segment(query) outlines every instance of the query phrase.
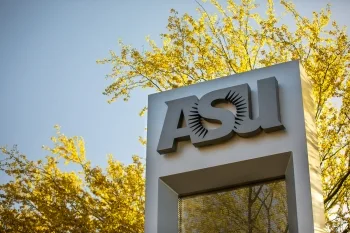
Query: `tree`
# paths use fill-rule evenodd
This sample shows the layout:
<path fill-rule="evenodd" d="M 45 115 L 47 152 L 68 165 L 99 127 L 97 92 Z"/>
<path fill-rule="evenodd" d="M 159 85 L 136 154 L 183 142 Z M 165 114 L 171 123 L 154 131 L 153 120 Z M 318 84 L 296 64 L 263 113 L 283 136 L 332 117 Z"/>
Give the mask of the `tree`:
<path fill-rule="evenodd" d="M 287 215 L 287 209 L 286 188 L 284 180 L 274 182 L 240 188 L 239 189 L 229 190 L 190 197 L 181 198 L 179 207 L 180 225 L 180 232 L 196 232 L 255 233 L 261 232 L 274 233 L 284 233 L 288 232 Z"/>
<path fill-rule="evenodd" d="M 143 232 L 144 218 L 144 193 L 145 189 L 144 166 L 139 157 L 134 156 L 132 165 L 124 165 L 109 156 L 107 168 L 103 171 L 100 167 L 93 167 L 85 157 L 85 148 L 83 139 L 79 137 L 67 137 L 60 132 L 59 127 L 56 127 L 58 136 L 52 137 L 53 147 L 44 147 L 51 154 L 44 160 L 32 161 L 27 159 L 25 155 L 19 153 L 16 147 L 9 151 L 5 147 L 1 148 L 4 158 L 0 162 L 0 170 L 14 179 L 0 186 L 0 232 L 16 233 L 20 232 L 65 233 L 69 232 L 73 233 L 88 232 L 139 233 Z M 59 168 L 61 161 L 74 167 L 74 172 L 65 172 Z"/>
<path fill-rule="evenodd" d="M 112 81 L 106 88 L 104 94 L 110 96 L 110 103 L 119 98 L 129 99 L 133 90 L 140 88 L 151 88 L 159 92 L 200 82 L 293 60 L 298 59 L 306 70 L 307 75 L 312 79 L 313 87 L 312 92 L 316 103 L 315 116 L 317 123 L 317 133 L 319 140 L 319 151 L 323 181 L 324 201 L 327 217 L 327 226 L 330 232 L 346 232 L 350 222 L 350 149 L 349 145 L 350 133 L 350 81 L 349 77 L 350 45 L 348 36 L 345 28 L 341 28 L 335 21 L 331 21 L 331 11 L 329 5 L 319 12 L 313 12 L 312 18 L 307 18 L 299 14 L 293 4 L 284 0 L 279 1 L 285 10 L 287 15 L 294 19 L 295 30 L 291 30 L 283 21 L 282 17 L 276 15 L 273 0 L 267 0 L 266 14 L 255 13 L 259 6 L 252 0 L 241 0 L 239 5 L 233 0 L 227 0 L 225 7 L 215 0 L 210 0 L 211 4 L 216 8 L 216 13 L 209 13 L 200 2 L 198 9 L 199 17 L 196 18 L 188 14 L 179 15 L 175 10 L 171 10 L 166 33 L 160 35 L 162 40 L 162 45 L 158 46 L 153 40 L 147 39 L 150 49 L 142 52 L 120 42 L 121 50 L 119 54 L 113 51 L 110 52 L 110 57 L 97 62 L 113 64 L 113 71 L 107 76 Z"/>

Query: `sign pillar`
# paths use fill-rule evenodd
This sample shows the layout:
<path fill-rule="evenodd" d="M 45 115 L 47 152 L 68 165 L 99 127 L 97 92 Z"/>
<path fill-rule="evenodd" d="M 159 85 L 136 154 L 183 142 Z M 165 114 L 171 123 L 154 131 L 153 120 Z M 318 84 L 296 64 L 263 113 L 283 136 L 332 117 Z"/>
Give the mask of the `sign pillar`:
<path fill-rule="evenodd" d="M 148 111 L 148 119 L 146 183 L 146 216 L 145 233 L 212 232 L 224 232 L 228 230 L 251 232 L 265 231 L 269 229 L 279 232 L 301 233 L 324 232 L 324 212 L 315 123 L 313 116 L 314 105 L 312 100 L 310 83 L 298 60 L 269 67 L 155 94 L 149 96 Z"/>

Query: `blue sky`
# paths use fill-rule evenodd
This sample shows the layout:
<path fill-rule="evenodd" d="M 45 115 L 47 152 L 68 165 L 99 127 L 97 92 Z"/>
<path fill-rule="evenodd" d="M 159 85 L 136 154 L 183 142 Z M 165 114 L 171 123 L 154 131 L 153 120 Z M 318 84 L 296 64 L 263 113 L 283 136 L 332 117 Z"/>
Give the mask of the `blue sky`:
<path fill-rule="evenodd" d="M 136 90 L 128 102 L 118 101 L 111 104 L 106 103 L 107 97 L 101 94 L 108 83 L 104 78 L 111 69 L 110 65 L 97 65 L 94 61 L 108 56 L 108 50 L 118 51 L 117 40 L 122 39 L 125 43 L 141 49 L 145 44 L 145 36 L 149 35 L 158 42 L 158 35 L 164 32 L 170 8 L 176 8 L 180 13 L 187 12 L 196 15 L 195 8 L 199 5 L 193 0 L 116 0 L 112 1 L 104 0 L 0 0 L 0 104 L 1 108 L 0 131 L 0 144 L 11 146 L 17 143 L 20 151 L 32 159 L 39 159 L 47 154 L 41 149 L 41 145 L 51 145 L 50 138 L 55 132 L 52 126 L 59 124 L 66 135 L 78 135 L 84 137 L 87 149 L 87 157 L 96 165 L 104 166 L 106 162 L 106 154 L 111 153 L 119 160 L 126 163 L 130 163 L 132 153 L 145 157 L 145 149 L 138 141 L 138 136 L 145 135 L 146 117 L 140 118 L 137 113 L 147 104 L 147 95 L 152 91 Z M 296 7 L 302 14 L 310 16 L 313 11 L 325 6 L 329 1 L 332 5 L 333 19 L 345 26 L 350 20 L 348 12 L 350 1 L 344 0 L 295 0 Z M 257 2 L 264 5 L 265 1 L 257 0 Z"/>

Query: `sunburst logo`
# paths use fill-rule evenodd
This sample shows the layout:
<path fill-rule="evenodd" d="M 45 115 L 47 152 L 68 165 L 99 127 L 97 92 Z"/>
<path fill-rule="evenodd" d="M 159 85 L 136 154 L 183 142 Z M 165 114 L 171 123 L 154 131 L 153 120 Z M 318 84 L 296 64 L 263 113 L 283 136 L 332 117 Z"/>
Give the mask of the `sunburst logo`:
<path fill-rule="evenodd" d="M 247 107 L 247 104 L 244 98 L 237 93 L 237 95 L 234 91 L 231 95 L 231 91 L 228 91 L 230 92 L 226 95 L 225 100 L 229 101 L 230 103 L 236 107 L 235 122 L 234 128 L 237 129 L 236 125 L 241 125 L 240 121 L 241 123 L 246 115 L 244 114 L 248 112 L 246 111 Z"/>
<path fill-rule="evenodd" d="M 235 118 L 235 122 L 234 129 L 238 129 L 236 125 L 241 125 L 244 120 L 243 119 L 246 115 L 247 104 L 244 98 L 237 93 L 235 92 L 229 91 L 225 97 L 224 99 L 228 102 L 232 104 L 236 109 L 236 113 L 234 114 Z M 189 117 L 189 126 L 192 132 L 199 137 L 205 138 L 209 130 L 205 128 L 202 122 L 204 120 L 202 116 L 199 114 L 198 109 L 198 103 L 194 103 L 195 106 L 192 106 Z"/>
<path fill-rule="evenodd" d="M 208 132 L 208 129 L 205 128 L 202 123 L 203 118 L 202 117 L 199 113 L 198 110 L 198 103 L 195 103 L 195 106 L 192 107 L 191 114 L 188 116 L 192 117 L 189 119 L 189 126 L 192 131 L 193 132 L 200 137 L 203 133 L 203 138 L 205 137 Z"/>

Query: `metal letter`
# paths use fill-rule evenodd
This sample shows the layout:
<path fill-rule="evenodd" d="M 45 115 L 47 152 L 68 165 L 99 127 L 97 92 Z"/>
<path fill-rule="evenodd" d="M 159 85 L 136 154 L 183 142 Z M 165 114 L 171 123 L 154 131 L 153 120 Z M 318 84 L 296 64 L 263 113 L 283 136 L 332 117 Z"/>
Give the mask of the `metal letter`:
<path fill-rule="evenodd" d="M 164 122 L 157 150 L 161 154 L 169 153 L 171 152 L 175 152 L 177 148 L 177 142 L 181 140 L 188 140 L 190 136 L 190 133 L 188 121 L 194 113 L 191 113 L 191 107 L 198 105 L 198 99 L 195 95 L 183 98 L 166 102 L 168 108 Z M 181 124 L 184 119 L 186 123 L 186 127 L 181 128 Z"/>

